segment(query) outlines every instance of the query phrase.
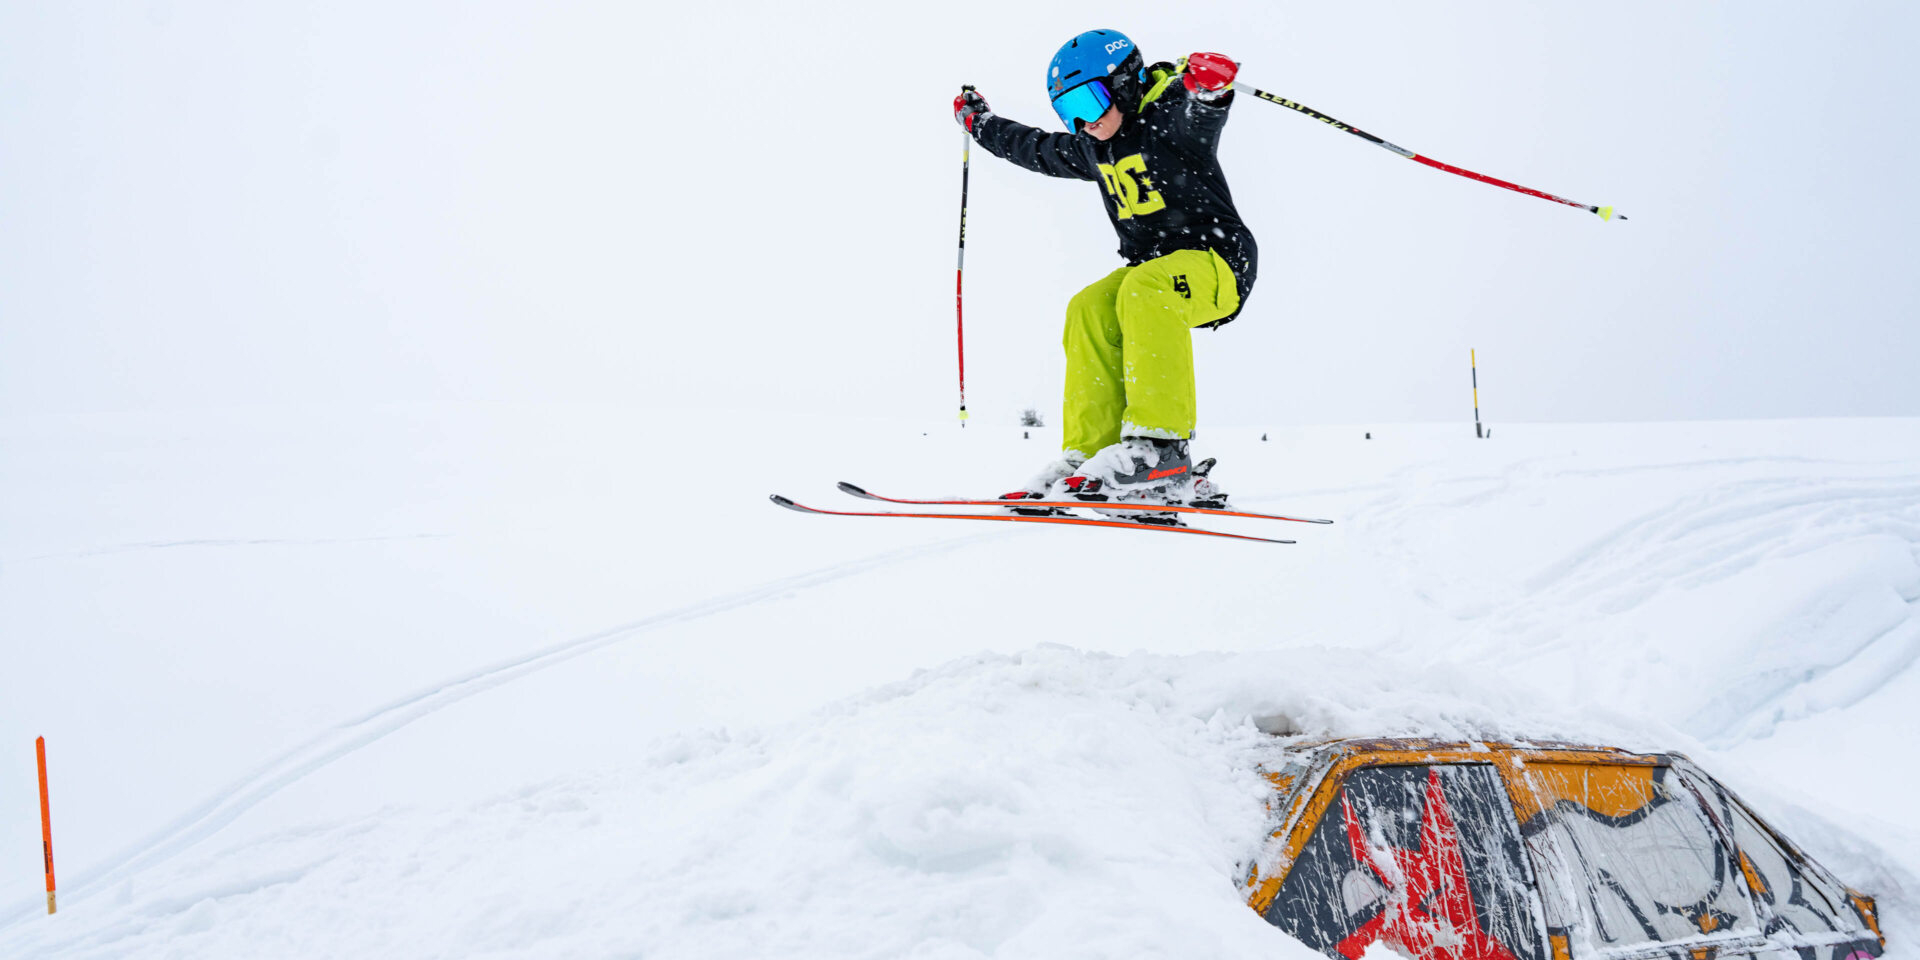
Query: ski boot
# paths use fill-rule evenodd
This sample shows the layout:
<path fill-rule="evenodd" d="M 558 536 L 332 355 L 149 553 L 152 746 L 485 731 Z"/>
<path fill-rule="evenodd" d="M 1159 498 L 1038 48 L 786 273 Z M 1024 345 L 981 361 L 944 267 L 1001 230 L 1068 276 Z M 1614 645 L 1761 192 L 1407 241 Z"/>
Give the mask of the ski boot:
<path fill-rule="evenodd" d="M 1128 501 L 1185 504 L 1194 492 L 1195 470 L 1188 453 L 1188 441 L 1140 437 L 1127 437 L 1097 453 L 1082 465 L 1078 473 L 1058 481 L 1065 495 L 1088 503 L 1096 513 L 1137 522 L 1164 525 L 1182 525 L 1177 511 L 1101 510 L 1094 505 L 1102 501 Z"/>
<path fill-rule="evenodd" d="M 1032 516 L 1068 515 L 1068 511 L 1058 508 L 1022 507 L 1015 504 L 1022 500 L 1038 500 L 1061 499 L 1060 482 L 1079 471 L 1082 461 L 1070 455 L 1065 455 L 1048 464 L 1031 478 L 1018 490 L 1001 495 L 997 499 L 1009 502 L 1010 511 L 1017 514 Z"/>

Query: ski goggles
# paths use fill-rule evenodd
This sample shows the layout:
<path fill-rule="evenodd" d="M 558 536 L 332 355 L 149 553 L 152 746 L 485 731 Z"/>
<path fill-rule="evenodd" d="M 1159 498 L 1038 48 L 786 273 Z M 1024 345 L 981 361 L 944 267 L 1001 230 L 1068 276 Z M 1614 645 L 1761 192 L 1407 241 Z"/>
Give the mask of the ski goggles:
<path fill-rule="evenodd" d="M 1068 90 L 1053 99 L 1052 104 L 1055 111 L 1069 131 L 1077 133 L 1080 129 L 1076 121 L 1091 124 L 1099 120 L 1112 105 L 1112 97 L 1105 79 L 1093 79 Z"/>

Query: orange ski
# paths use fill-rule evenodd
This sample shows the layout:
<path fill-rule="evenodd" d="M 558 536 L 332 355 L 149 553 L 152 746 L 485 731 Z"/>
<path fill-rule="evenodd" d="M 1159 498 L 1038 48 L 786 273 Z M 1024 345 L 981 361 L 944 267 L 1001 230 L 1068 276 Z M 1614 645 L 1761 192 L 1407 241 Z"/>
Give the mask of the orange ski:
<path fill-rule="evenodd" d="M 775 494 L 769 497 L 774 504 L 799 512 L 822 515 L 839 516 L 912 518 L 1038 523 L 1104 527 L 1197 535 L 1267 543 L 1292 544 L 1296 541 L 1260 537 L 1203 529 L 1169 523 L 1164 524 L 1144 521 L 1098 519 L 1074 516 L 1031 516 L 1015 514 L 975 513 L 939 513 L 864 511 L 835 511 L 801 505 L 783 496 Z M 995 501 L 984 501 L 994 505 L 1003 505 Z M 1074 506 L 1088 506 L 1076 502 Z"/>
<path fill-rule="evenodd" d="M 907 505 L 952 506 L 984 506 L 1049 509 L 1091 508 L 1156 512 L 1173 512 L 1322 524 L 1332 524 L 1333 520 L 1305 518 L 1263 513 L 1175 504 L 1165 504 L 1135 501 L 1019 499 L 905 499 L 882 496 L 843 481 L 838 484 L 839 490 L 864 499 Z"/>

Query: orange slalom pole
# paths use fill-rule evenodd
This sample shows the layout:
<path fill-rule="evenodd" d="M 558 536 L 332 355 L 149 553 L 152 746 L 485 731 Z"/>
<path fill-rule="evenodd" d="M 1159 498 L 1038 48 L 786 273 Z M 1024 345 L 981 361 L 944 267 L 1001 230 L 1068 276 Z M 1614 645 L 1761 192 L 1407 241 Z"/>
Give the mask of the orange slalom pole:
<path fill-rule="evenodd" d="M 47 911 L 50 916 L 56 912 L 55 877 L 51 838 L 50 813 L 45 744 L 44 737 L 38 737 L 36 741 L 39 781 L 39 790 L 43 839 L 44 863 L 47 897 Z"/>

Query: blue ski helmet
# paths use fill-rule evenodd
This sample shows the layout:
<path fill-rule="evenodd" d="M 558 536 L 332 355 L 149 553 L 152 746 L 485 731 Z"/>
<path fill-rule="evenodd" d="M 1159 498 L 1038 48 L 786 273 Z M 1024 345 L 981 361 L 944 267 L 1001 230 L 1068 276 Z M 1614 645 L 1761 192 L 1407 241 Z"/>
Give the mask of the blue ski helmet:
<path fill-rule="evenodd" d="M 1143 60 L 1132 40 L 1117 30 L 1096 29 L 1079 34 L 1060 48 L 1050 63 L 1047 84 L 1049 97 L 1057 114 L 1069 131 L 1078 132 L 1081 124 L 1098 120 L 1110 106 L 1118 104 L 1124 113 L 1137 112 Z"/>

